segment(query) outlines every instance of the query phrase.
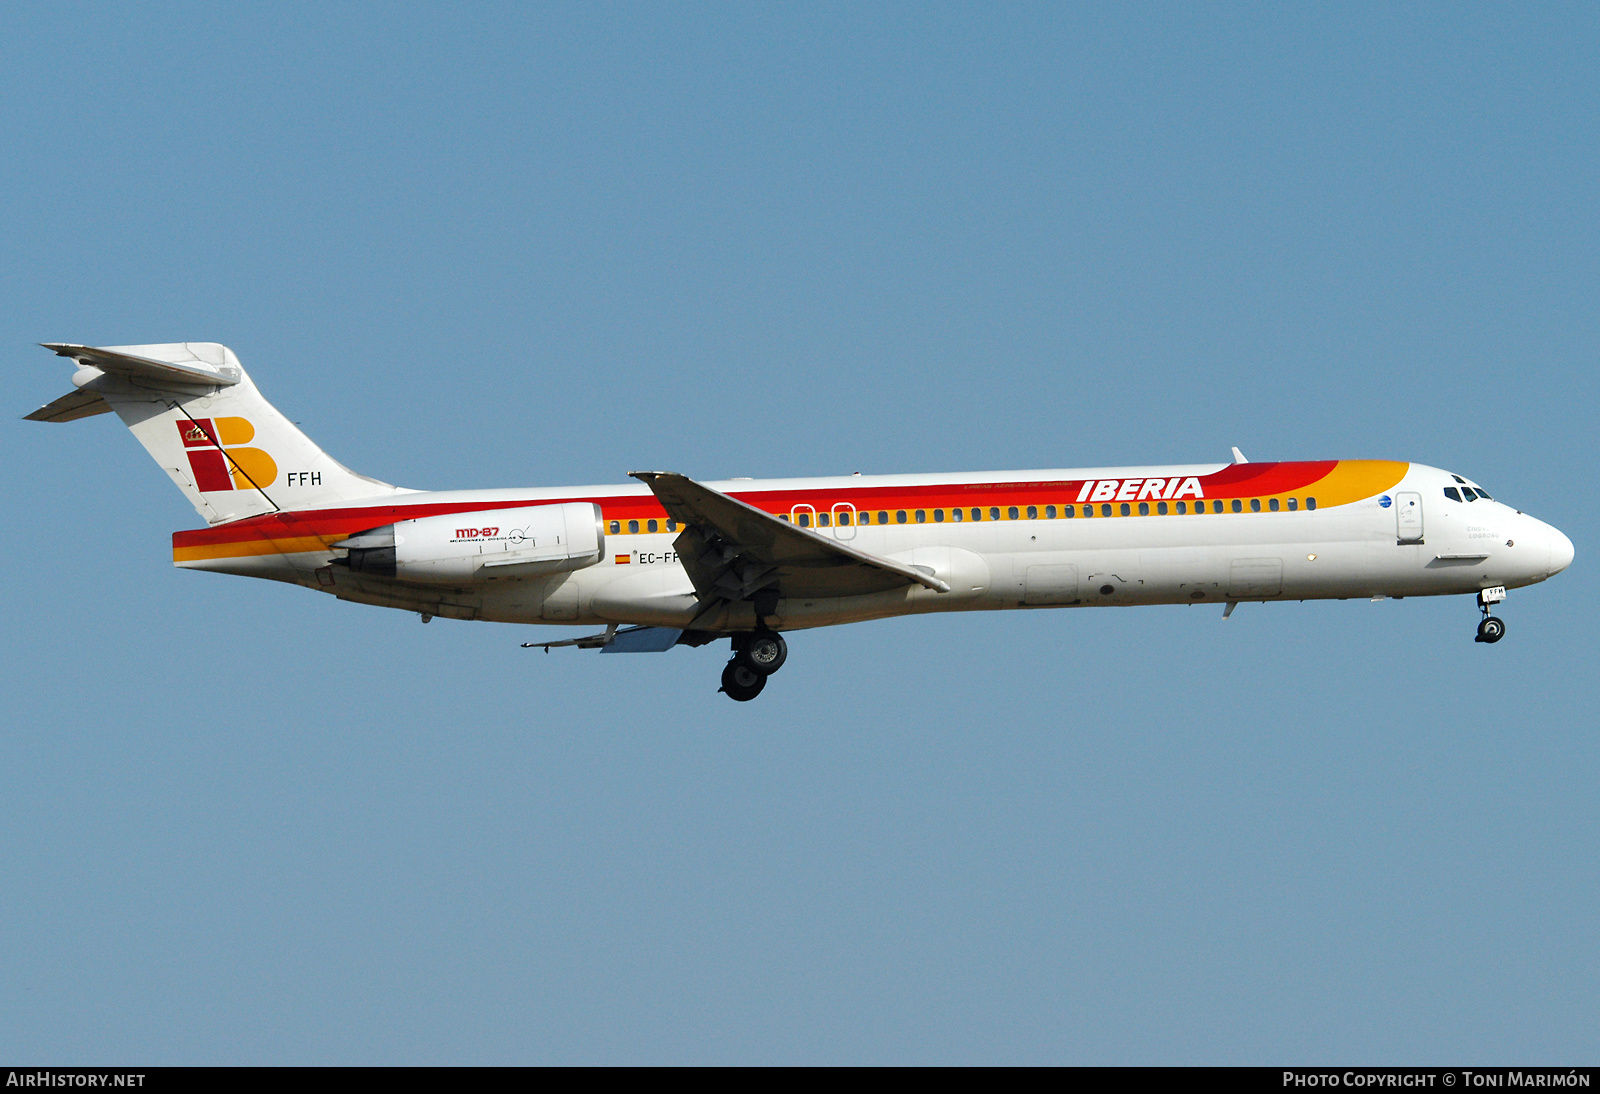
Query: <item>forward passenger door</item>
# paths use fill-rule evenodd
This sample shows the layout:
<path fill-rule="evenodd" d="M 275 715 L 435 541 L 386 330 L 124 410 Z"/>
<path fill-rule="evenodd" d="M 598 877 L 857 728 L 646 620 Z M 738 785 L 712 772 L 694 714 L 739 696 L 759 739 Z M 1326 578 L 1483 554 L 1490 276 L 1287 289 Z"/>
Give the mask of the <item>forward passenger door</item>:
<path fill-rule="evenodd" d="M 1397 540 L 1401 543 L 1420 543 L 1424 541 L 1424 519 L 1421 493 L 1415 492 L 1398 492 L 1396 496 Z"/>

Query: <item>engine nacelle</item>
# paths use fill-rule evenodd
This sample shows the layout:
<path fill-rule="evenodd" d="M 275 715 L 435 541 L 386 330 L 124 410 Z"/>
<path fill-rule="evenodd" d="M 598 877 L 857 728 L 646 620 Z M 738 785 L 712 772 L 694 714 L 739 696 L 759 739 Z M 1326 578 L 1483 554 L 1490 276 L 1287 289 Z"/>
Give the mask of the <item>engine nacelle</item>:
<path fill-rule="evenodd" d="M 573 502 L 440 515 L 403 521 L 365 531 L 332 546 L 349 550 L 347 558 L 339 561 L 354 572 L 422 583 L 459 585 L 496 579 L 533 577 L 580 569 L 604 558 L 604 533 L 600 505 L 587 502 Z"/>

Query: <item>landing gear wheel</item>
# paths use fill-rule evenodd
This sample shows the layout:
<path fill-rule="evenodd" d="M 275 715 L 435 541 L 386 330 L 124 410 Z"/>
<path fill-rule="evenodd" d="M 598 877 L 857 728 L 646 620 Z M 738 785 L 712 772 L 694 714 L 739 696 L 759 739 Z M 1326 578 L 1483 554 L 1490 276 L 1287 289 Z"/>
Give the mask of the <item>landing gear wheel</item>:
<path fill-rule="evenodd" d="M 766 676 L 752 668 L 739 659 L 728 662 L 722 674 L 722 691 L 735 701 L 748 702 L 760 694 L 766 684 Z"/>
<path fill-rule="evenodd" d="M 742 645 L 738 655 L 740 660 L 758 673 L 764 676 L 777 672 L 785 663 L 787 655 L 787 643 L 777 632 L 762 631 L 751 635 Z"/>
<path fill-rule="evenodd" d="M 1504 621 L 1497 617 L 1491 616 L 1485 616 L 1478 626 L 1477 631 L 1476 641 L 1491 644 L 1499 641 L 1505 634 L 1506 629 Z"/>

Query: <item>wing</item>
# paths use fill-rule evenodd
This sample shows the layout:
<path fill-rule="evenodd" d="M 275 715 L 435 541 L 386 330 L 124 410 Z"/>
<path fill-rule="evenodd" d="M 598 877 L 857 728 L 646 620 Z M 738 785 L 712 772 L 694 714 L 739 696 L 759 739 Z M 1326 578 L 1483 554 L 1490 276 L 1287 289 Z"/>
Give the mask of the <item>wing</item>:
<path fill-rule="evenodd" d="M 773 597 L 836 597 L 857 595 L 917 584 L 944 594 L 950 587 L 924 569 L 879 557 L 789 522 L 674 473 L 635 472 L 631 475 L 649 486 L 672 518 L 686 526 L 673 545 L 707 612 L 724 602 Z"/>

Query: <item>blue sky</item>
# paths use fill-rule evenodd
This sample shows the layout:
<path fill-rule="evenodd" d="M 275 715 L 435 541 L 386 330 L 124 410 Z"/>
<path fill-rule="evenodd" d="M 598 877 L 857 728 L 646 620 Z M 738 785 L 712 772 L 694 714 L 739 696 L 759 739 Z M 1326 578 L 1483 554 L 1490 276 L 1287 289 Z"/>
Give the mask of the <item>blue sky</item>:
<path fill-rule="evenodd" d="M 1010 613 L 901 620 L 795 635 L 785 671 L 748 706 L 715 695 L 721 648 L 622 658 L 518 648 L 554 630 L 434 621 L 263 583 L 172 569 L 169 534 L 199 519 L 113 419 L 0 429 L 13 601 L 0 626 L 8 672 L 0 771 L 0 1058 L 76 1063 L 823 1062 L 1593 1062 L 1600 1024 L 1594 675 L 1597 208 L 1596 12 L 1589 6 L 323 6 L 43 5 L 0 12 L 0 350 L 16 417 L 66 391 L 69 369 L 32 343 L 216 340 L 234 347 L 266 395 L 357 471 L 419 488 L 619 482 L 640 467 L 708 477 L 1018 468 L 1221 459 L 1402 458 L 1452 468 L 1570 534 L 1579 554 L 1571 571 L 1508 599 L 1506 642 L 1476 645 L 1468 598 L 1197 608 Z"/>

